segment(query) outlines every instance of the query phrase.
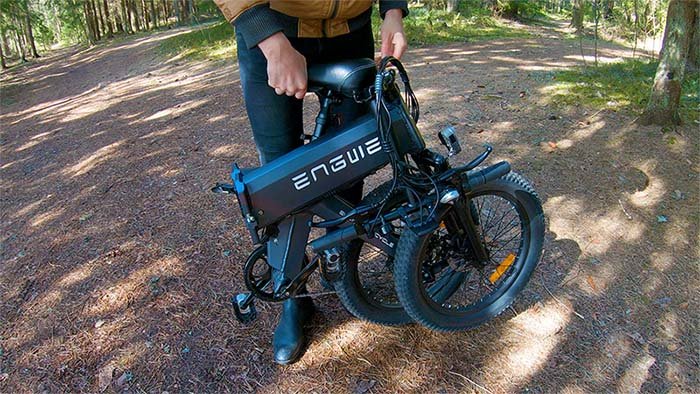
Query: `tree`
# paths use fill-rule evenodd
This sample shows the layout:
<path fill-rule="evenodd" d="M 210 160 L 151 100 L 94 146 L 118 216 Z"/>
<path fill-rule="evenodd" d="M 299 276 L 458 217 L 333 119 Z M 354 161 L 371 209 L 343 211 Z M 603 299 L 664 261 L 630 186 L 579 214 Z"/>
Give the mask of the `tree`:
<path fill-rule="evenodd" d="M 696 10 L 694 28 L 691 30 L 692 34 L 689 47 L 688 58 L 686 64 L 686 72 L 700 72 L 700 33 L 697 31 L 700 30 L 700 11 Z"/>
<path fill-rule="evenodd" d="M 459 2 L 459 0 L 447 0 L 446 7 L 447 12 L 454 12 L 458 10 Z"/>
<path fill-rule="evenodd" d="M 106 30 L 107 37 L 112 37 L 114 33 L 112 23 L 110 19 L 110 13 L 108 4 L 107 0 L 103 0 L 103 4 L 105 20 L 107 25 L 107 32 Z"/>
<path fill-rule="evenodd" d="M 641 125 L 656 124 L 661 125 L 680 124 L 679 104 L 680 102 L 681 88 L 693 34 L 700 26 L 696 26 L 699 5 L 697 1 L 671 0 L 669 4 L 659 64 L 656 72 L 649 102 L 639 121 Z"/>
<path fill-rule="evenodd" d="M 7 67 L 7 66 L 4 53 L 3 50 L 3 45 L 0 45 L 0 66 L 2 69 L 6 69 Z"/>
<path fill-rule="evenodd" d="M 604 3 L 604 11 L 603 16 L 604 14 L 604 19 L 609 20 L 613 18 L 614 12 L 613 13 L 614 5 L 614 0 L 605 0 Z"/>
<path fill-rule="evenodd" d="M 30 12 L 28 1 L 25 5 L 26 9 L 25 10 L 25 18 L 26 36 L 30 46 L 32 55 L 35 59 L 40 57 L 37 51 L 32 27 L 31 14 L 31 10 Z"/>
<path fill-rule="evenodd" d="M 583 2 L 585 0 L 573 0 L 572 5 L 572 17 L 571 22 L 569 26 L 575 28 L 577 34 L 581 34 L 583 31 L 583 19 L 584 15 Z"/>

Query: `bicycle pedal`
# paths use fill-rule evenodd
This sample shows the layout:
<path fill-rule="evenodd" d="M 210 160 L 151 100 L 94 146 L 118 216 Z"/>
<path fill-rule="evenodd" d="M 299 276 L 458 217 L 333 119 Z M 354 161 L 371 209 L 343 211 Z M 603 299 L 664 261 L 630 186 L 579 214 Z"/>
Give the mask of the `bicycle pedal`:
<path fill-rule="evenodd" d="M 217 182 L 215 186 L 211 189 L 212 192 L 218 194 L 231 194 L 235 192 L 235 188 L 234 186 L 229 184 L 219 183 Z"/>
<path fill-rule="evenodd" d="M 251 298 L 253 294 L 247 293 L 240 293 L 231 299 L 234 310 L 234 315 L 238 321 L 244 324 L 248 324 L 254 321 L 257 317 L 257 312 L 253 301 Z"/>

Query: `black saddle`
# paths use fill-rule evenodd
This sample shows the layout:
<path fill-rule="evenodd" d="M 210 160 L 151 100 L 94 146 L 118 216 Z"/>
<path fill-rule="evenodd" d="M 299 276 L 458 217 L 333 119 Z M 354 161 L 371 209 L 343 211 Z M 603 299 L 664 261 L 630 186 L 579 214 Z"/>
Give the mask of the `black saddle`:
<path fill-rule="evenodd" d="M 365 58 L 360 58 L 333 63 L 323 64 L 313 64 L 308 67 L 308 79 L 309 91 L 317 91 L 323 88 L 339 93 L 348 97 L 360 96 L 361 92 L 373 84 L 376 74 L 376 67 L 373 60 Z"/>

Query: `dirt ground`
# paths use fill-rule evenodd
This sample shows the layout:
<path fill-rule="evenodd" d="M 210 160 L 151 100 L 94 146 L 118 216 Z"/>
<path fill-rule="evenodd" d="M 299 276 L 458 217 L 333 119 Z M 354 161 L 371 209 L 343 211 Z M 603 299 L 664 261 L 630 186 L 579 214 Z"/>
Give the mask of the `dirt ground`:
<path fill-rule="evenodd" d="M 240 266 L 252 247 L 233 198 L 214 195 L 208 189 L 217 181 L 226 181 L 232 161 L 251 167 L 258 162 L 241 98 L 237 66 L 231 62 L 190 62 L 157 58 L 154 50 L 158 42 L 182 29 L 90 49 L 64 51 L 3 75 L 0 154 L 0 392 L 115 391 L 158 392 L 490 392 L 691 392 L 700 387 L 698 300 L 700 152 L 697 124 L 665 132 L 658 127 L 638 127 L 629 113 L 564 106 L 546 101 L 553 71 L 581 64 L 578 42 L 564 39 L 556 30 L 537 30 L 532 38 L 461 43 L 410 50 L 405 61 L 422 106 L 421 127 L 432 147 L 438 145 L 435 133 L 447 123 L 458 128 L 465 151 L 458 159 L 466 162 L 487 141 L 495 146 L 494 160 L 507 159 L 533 182 L 543 200 L 548 226 L 545 254 L 529 285 L 511 310 L 489 324 L 465 333 L 439 334 L 417 326 L 387 328 L 361 322 L 348 315 L 334 296 L 319 297 L 309 350 L 300 362 L 283 368 L 272 363 L 271 335 L 280 307 L 258 303 L 261 318 L 247 327 L 234 320 L 229 298 L 243 287 Z M 631 50 L 603 42 L 600 49 L 602 62 L 631 56 Z"/>

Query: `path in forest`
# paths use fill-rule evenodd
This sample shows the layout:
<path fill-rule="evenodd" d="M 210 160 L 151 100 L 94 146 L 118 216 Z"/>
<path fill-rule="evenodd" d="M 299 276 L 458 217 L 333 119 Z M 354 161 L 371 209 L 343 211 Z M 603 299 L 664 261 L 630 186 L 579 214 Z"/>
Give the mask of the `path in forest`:
<path fill-rule="evenodd" d="M 638 128 L 625 113 L 562 107 L 544 100 L 555 71 L 580 65 L 579 41 L 563 39 L 560 31 L 534 27 L 532 38 L 471 42 L 412 49 L 404 58 L 423 110 L 420 124 L 430 145 L 438 146 L 434 133 L 449 122 L 458 128 L 467 160 L 485 141 L 495 145 L 494 160 L 507 159 L 534 183 L 544 202 L 549 227 L 544 260 L 512 310 L 492 323 L 466 333 L 440 335 L 418 327 L 383 328 L 349 318 L 334 296 L 319 299 L 312 341 L 305 357 L 295 365 L 280 368 L 271 362 L 271 334 L 279 308 L 259 304 L 261 317 L 254 325 L 240 326 L 233 317 L 228 298 L 242 287 L 239 265 L 252 248 L 233 200 L 208 193 L 212 183 L 226 180 L 231 161 L 250 167 L 258 162 L 241 98 L 237 68 L 233 62 L 197 62 L 159 58 L 155 50 L 160 40 L 185 30 L 169 31 L 85 50 L 64 52 L 3 75 L 0 151 L 0 391 L 95 391 L 101 388 L 182 391 L 406 391 L 427 392 L 480 391 L 474 382 L 492 392 L 533 391 L 689 391 L 699 384 L 697 349 L 698 318 L 698 131 L 690 126 L 665 134 L 657 128 Z M 600 42 L 602 62 L 631 56 L 630 49 Z M 588 42 L 583 51 L 593 56 Z"/>

